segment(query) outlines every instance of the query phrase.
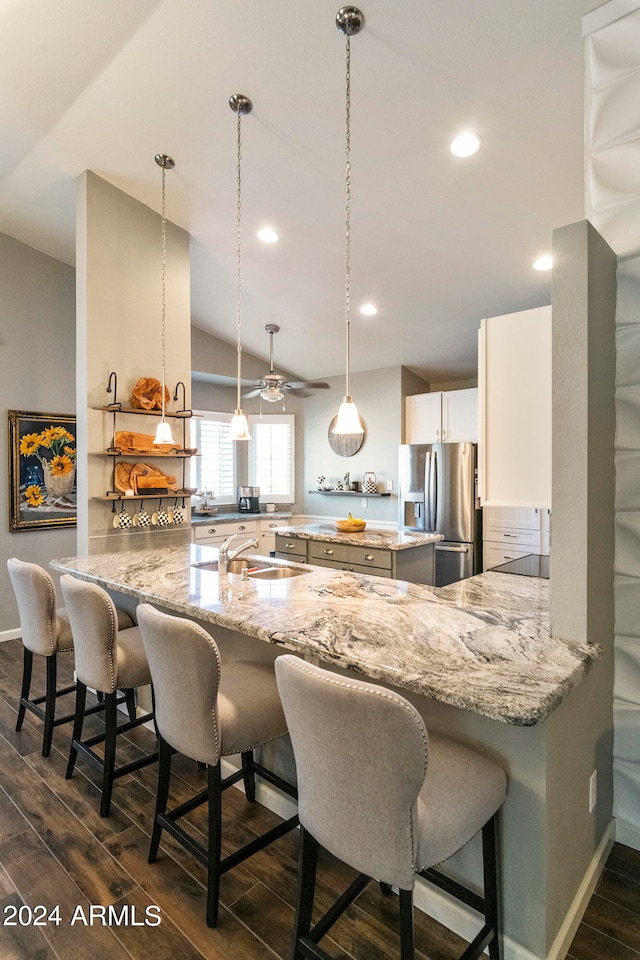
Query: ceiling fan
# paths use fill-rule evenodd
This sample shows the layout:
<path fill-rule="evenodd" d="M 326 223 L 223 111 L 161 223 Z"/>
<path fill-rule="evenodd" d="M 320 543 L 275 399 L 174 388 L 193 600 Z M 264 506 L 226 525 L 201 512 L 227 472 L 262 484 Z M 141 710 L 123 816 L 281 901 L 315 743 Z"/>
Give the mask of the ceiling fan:
<path fill-rule="evenodd" d="M 287 381 L 285 377 L 278 373 L 274 372 L 273 353 L 273 336 L 281 329 L 275 324 L 267 324 L 265 328 L 270 338 L 270 371 L 251 385 L 252 389 L 245 395 L 246 399 L 257 397 L 270 402 L 283 401 L 286 393 L 301 397 L 307 397 L 311 395 L 310 391 L 317 389 L 329 389 L 329 384 L 325 382 L 315 382 L 307 381 L 293 382 Z"/>

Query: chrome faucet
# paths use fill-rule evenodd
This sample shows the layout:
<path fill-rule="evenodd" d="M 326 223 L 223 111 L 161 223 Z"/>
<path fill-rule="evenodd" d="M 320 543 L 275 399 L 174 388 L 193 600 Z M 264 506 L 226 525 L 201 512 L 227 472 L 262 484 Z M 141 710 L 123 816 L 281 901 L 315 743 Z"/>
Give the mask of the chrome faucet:
<path fill-rule="evenodd" d="M 257 538 L 251 538 L 240 544 L 235 550 L 230 551 L 230 546 L 233 540 L 241 534 L 236 533 L 228 537 L 219 548 L 218 570 L 219 574 L 227 574 L 229 563 L 240 555 L 246 549 L 259 547 Z"/>

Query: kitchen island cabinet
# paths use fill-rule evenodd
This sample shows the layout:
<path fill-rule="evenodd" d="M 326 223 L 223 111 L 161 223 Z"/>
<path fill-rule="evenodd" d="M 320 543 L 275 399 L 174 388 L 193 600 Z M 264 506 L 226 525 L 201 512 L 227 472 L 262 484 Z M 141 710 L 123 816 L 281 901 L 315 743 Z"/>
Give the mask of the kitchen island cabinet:
<path fill-rule="evenodd" d="M 337 531 L 332 523 L 317 523 L 283 528 L 276 531 L 276 558 L 307 562 L 313 565 L 430 585 L 434 585 L 434 543 L 443 538 L 438 534 L 423 534 L 392 530 L 372 529 L 361 532 L 345 533 Z"/>
<path fill-rule="evenodd" d="M 283 649 L 331 666 L 340 673 L 362 675 L 398 690 L 415 704 L 430 728 L 471 745 L 504 766 L 510 782 L 502 818 L 505 960 L 535 960 L 564 954 L 550 952 L 554 942 L 565 935 L 591 878 L 577 875 L 573 864 L 553 857 L 555 837 L 579 817 L 586 817 L 587 784 L 597 745 L 588 743 L 591 706 L 599 691 L 600 648 L 549 636 L 549 581 L 494 572 L 439 588 L 301 564 L 281 562 L 300 574 L 287 579 L 241 581 L 240 575 L 223 576 L 201 564 L 217 560 L 216 548 L 183 545 L 154 551 L 140 551 L 54 561 L 53 568 L 97 583 L 114 593 L 123 604 L 144 601 L 197 620 L 216 637 L 224 659 L 274 659 Z M 446 901 L 420 880 L 414 902 L 470 940 L 474 927 L 469 917 L 451 914 Z M 480 846 L 476 839 L 447 863 L 448 871 L 477 883 Z M 595 837 L 592 858 L 594 874 L 607 852 Z M 584 780 L 585 791 L 577 793 L 566 785 Z"/>

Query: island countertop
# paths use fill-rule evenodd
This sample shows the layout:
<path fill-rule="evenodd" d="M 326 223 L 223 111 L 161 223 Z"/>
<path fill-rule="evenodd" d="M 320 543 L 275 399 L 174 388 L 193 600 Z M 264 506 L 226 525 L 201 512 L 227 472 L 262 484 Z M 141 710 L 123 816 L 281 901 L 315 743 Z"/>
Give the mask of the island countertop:
<path fill-rule="evenodd" d="M 190 544 L 147 550 L 54 560 L 51 567 L 144 601 L 328 662 L 378 680 L 505 723 L 527 726 L 543 721 L 588 672 L 601 655 L 599 646 L 549 636 L 549 581 L 491 572 L 441 588 L 306 565 L 299 576 L 274 580 L 242 580 L 239 575 L 218 576 L 217 571 L 194 565 L 217 559 L 217 548 Z M 298 566 L 284 560 L 277 565 Z"/>
<path fill-rule="evenodd" d="M 415 533 L 394 529 L 370 528 L 360 532 L 347 533 L 338 531 L 333 522 L 321 522 L 317 523 L 278 527 L 275 531 L 276 535 L 307 540 L 316 540 L 341 544 L 385 549 L 393 551 L 404 550 L 443 540 L 442 534 L 432 533 Z"/>

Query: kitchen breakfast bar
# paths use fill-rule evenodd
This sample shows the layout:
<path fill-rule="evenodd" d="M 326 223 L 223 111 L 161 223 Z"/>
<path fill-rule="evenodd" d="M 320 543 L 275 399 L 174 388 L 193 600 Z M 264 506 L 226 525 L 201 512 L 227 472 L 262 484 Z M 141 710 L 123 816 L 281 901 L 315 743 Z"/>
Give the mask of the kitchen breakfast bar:
<path fill-rule="evenodd" d="M 441 588 L 251 555 L 244 573 L 217 574 L 217 548 L 182 544 L 174 547 L 55 560 L 52 568 L 101 585 L 132 611 L 142 601 L 197 620 L 216 638 L 224 661 L 249 658 L 271 660 L 285 650 L 345 673 L 353 673 L 394 688 L 413 702 L 430 728 L 470 744 L 503 766 L 510 780 L 502 821 L 505 960 L 553 957 L 553 946 L 565 936 L 584 881 L 582 867 L 563 860 L 563 838 L 577 812 L 574 789 L 557 789 L 558 769 L 569 777 L 581 775 L 581 765 L 594 762 L 575 755 L 573 734 L 587 722 L 592 685 L 601 654 L 599 646 L 550 637 L 549 623 L 549 579 L 491 572 Z M 453 919 L 443 898 L 421 883 L 414 902 L 467 936 L 465 915 Z M 477 838 L 447 863 L 452 873 L 479 884 L 480 859 Z"/>

